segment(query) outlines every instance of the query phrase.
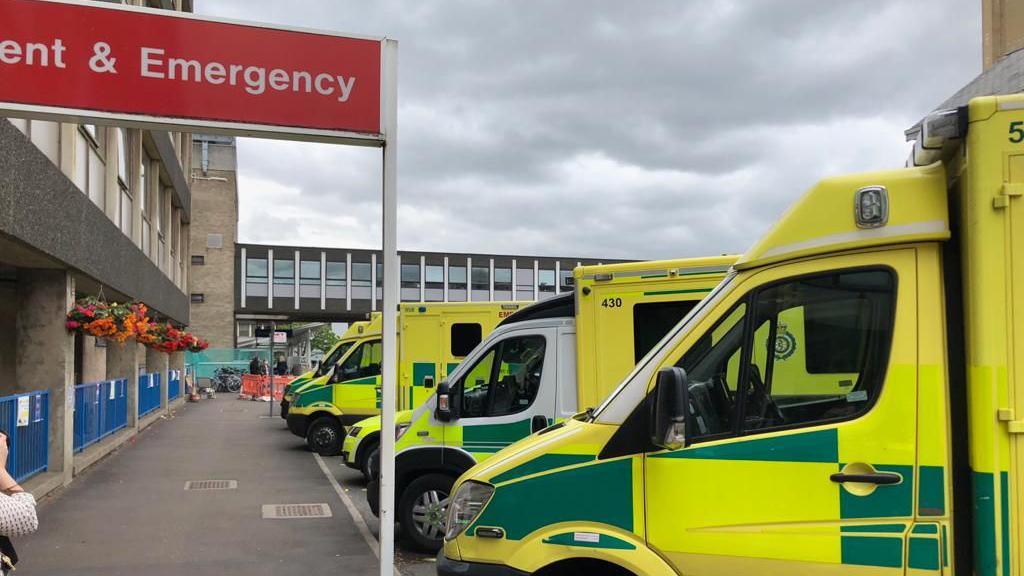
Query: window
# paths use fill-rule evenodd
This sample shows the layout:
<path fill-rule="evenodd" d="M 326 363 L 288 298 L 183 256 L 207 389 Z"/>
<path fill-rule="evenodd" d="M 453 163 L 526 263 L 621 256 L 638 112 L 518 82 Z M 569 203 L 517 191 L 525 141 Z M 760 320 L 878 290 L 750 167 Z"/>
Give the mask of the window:
<path fill-rule="evenodd" d="M 324 358 L 323 357 L 315 372 L 317 377 L 323 376 L 341 359 L 353 344 L 352 342 L 345 342 L 340 344 Z"/>
<path fill-rule="evenodd" d="M 381 341 L 363 342 L 359 348 L 347 357 L 340 367 L 340 381 L 347 381 L 360 378 L 374 377 L 381 374 Z"/>
<path fill-rule="evenodd" d="M 534 297 L 534 271 L 532 267 L 525 268 L 517 265 L 516 274 L 516 292 L 518 300 L 532 300 Z"/>
<path fill-rule="evenodd" d="M 805 277 L 763 288 L 748 299 L 751 303 L 749 313 L 742 304 L 680 361 L 690 376 L 690 417 L 686 428 L 696 437 L 806 425 L 851 418 L 864 413 L 879 395 L 892 337 L 895 282 L 892 272 L 879 270 L 841 272 Z M 743 325 L 747 328 L 746 340 L 741 335 Z"/>
<path fill-rule="evenodd" d="M 444 270 L 443 266 L 433 265 L 426 265 L 424 269 L 425 279 L 425 301 L 443 301 L 444 297 Z"/>
<path fill-rule="evenodd" d="M 346 262 L 332 262 L 328 261 L 326 265 L 325 273 L 326 297 L 329 298 L 339 299 L 346 298 Z"/>
<path fill-rule="evenodd" d="M 300 262 L 300 284 L 305 285 L 314 285 L 319 286 L 320 282 L 320 276 L 321 266 L 319 261 L 306 261 L 304 260 Z"/>
<path fill-rule="evenodd" d="M 130 158 L 128 143 L 128 137 L 127 130 L 123 128 L 116 129 L 118 149 L 118 160 L 117 164 L 119 184 L 123 188 L 127 188 L 129 180 L 128 173 L 128 168 L 130 164 L 129 158 Z"/>
<path fill-rule="evenodd" d="M 294 260 L 284 260 L 274 259 L 274 284 L 294 284 Z"/>
<path fill-rule="evenodd" d="M 371 297 L 371 286 L 372 280 L 371 275 L 372 265 L 368 262 L 352 262 L 352 298 L 369 300 Z"/>
<path fill-rule="evenodd" d="M 268 262 L 266 258 L 247 258 L 245 271 L 246 277 L 246 295 L 255 297 L 268 295 L 267 287 L 268 277 Z"/>
<path fill-rule="evenodd" d="M 462 266 L 449 266 L 449 277 L 448 281 L 450 289 L 465 290 L 467 286 L 466 285 L 467 278 L 466 273 L 466 267 Z"/>
<path fill-rule="evenodd" d="M 120 204 L 119 208 L 120 228 L 127 237 L 132 237 L 133 225 L 133 202 L 132 198 L 126 189 L 122 188 L 120 192 Z"/>
<path fill-rule="evenodd" d="M 510 291 L 512 287 L 512 281 L 511 268 L 496 267 L 494 270 L 494 282 L 495 290 L 499 290 Z"/>
<path fill-rule="evenodd" d="M 543 336 L 532 335 L 509 338 L 500 342 L 488 351 L 461 380 L 458 392 L 462 417 L 500 416 L 518 413 L 528 409 L 535 399 L 541 383 L 546 341 Z"/>
<path fill-rule="evenodd" d="M 321 261 L 310 261 L 304 260 L 300 262 L 300 296 L 310 298 L 320 298 L 321 271 Z"/>
<path fill-rule="evenodd" d="M 205 255 L 191 255 L 191 265 L 205 265 Z"/>
<path fill-rule="evenodd" d="M 475 323 L 454 323 L 451 327 L 451 355 L 455 357 L 466 357 L 482 340 L 482 325 Z"/>
<path fill-rule="evenodd" d="M 551 293 L 555 292 L 555 274 L 554 270 L 541 269 L 538 273 L 539 279 L 538 277 L 539 291 L 542 293 Z"/>
<path fill-rule="evenodd" d="M 295 288 L 294 284 L 295 280 L 295 262 L 291 259 L 283 260 L 275 259 L 273 262 L 273 296 L 285 298 L 293 297 Z"/>
<path fill-rule="evenodd" d="M 401 288 L 414 288 L 418 289 L 420 286 L 420 273 L 418 264 L 401 264 Z"/>
<path fill-rule="evenodd" d="M 691 301 L 657 302 L 635 304 L 633 308 L 633 333 L 635 361 L 636 364 L 699 302 L 693 300 Z"/>
<path fill-rule="evenodd" d="M 485 267 L 478 267 L 474 266 L 471 271 L 472 289 L 475 290 L 490 291 L 489 276 L 489 268 Z"/>
<path fill-rule="evenodd" d="M 191 293 L 190 298 L 191 303 L 201 303 L 205 302 L 203 293 Z"/>
<path fill-rule="evenodd" d="M 418 264 L 402 264 L 400 268 L 400 278 L 401 282 L 400 299 L 403 301 L 420 301 L 420 268 Z"/>

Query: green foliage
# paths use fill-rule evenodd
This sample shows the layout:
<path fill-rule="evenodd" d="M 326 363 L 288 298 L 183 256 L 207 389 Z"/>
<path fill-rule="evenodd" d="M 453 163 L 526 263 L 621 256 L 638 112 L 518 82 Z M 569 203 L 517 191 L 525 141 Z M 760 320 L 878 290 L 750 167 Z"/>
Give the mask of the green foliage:
<path fill-rule="evenodd" d="M 329 325 L 325 325 L 318 328 L 314 333 L 311 340 L 311 348 L 326 354 L 340 338 L 334 333 Z"/>

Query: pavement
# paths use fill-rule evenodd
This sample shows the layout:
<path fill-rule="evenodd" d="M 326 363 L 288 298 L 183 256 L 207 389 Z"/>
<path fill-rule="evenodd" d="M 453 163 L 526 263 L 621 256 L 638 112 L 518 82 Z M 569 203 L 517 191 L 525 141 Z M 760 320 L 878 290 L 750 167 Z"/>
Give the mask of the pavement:
<path fill-rule="evenodd" d="M 15 541 L 21 559 L 17 575 L 78 576 L 200 576 L 323 575 L 370 576 L 379 573 L 374 548 L 379 524 L 368 508 L 361 474 L 344 467 L 339 458 L 318 458 L 308 451 L 301 439 L 290 434 L 279 416 L 268 417 L 268 404 L 223 397 L 187 405 L 146 429 L 131 442 L 79 475 L 70 486 L 44 499 L 39 505 L 40 531 Z M 333 515 L 329 518 L 263 519 L 262 506 L 269 504 L 308 504 L 327 503 Z M 427 576 L 436 573 L 432 557 L 400 552 L 395 563 L 403 576 Z M 185 483 L 198 480 L 236 480 L 237 490 L 185 491 Z"/>

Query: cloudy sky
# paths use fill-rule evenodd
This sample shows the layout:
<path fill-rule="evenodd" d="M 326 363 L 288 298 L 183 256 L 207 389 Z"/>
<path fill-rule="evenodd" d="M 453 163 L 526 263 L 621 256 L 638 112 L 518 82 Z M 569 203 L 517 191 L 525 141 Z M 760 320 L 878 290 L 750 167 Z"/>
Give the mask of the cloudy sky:
<path fill-rule="evenodd" d="M 628 2 L 597 0 L 548 1 L 424 0 L 196 0 L 196 10 L 202 14 L 397 38 L 400 44 L 399 248 L 404 249 L 646 259 L 742 252 L 815 180 L 827 174 L 901 166 L 908 153 L 902 131 L 981 71 L 980 0 L 688 0 Z M 242 241 L 337 247 L 379 247 L 380 151 L 256 140 L 239 141 Z"/>

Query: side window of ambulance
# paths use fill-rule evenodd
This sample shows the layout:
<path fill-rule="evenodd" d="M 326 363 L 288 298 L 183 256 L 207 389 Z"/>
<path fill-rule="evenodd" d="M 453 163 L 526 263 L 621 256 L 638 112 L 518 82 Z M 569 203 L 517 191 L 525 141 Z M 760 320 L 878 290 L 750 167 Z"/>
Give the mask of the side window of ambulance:
<path fill-rule="evenodd" d="M 539 335 L 505 339 L 500 346 L 500 359 L 489 412 L 490 417 L 517 413 L 527 409 L 533 402 L 540 387 L 547 339 Z"/>
<path fill-rule="evenodd" d="M 379 375 L 381 372 L 381 342 L 379 341 L 361 343 L 359 348 L 349 355 L 340 367 L 342 378 L 348 380 Z"/>
<path fill-rule="evenodd" d="M 735 397 L 738 386 L 739 371 L 747 306 L 741 302 L 723 318 L 686 353 L 678 364 L 687 371 L 691 403 L 687 421 L 687 435 L 691 438 L 707 437 L 732 432 L 734 428 Z"/>
<path fill-rule="evenodd" d="M 450 342 L 451 356 L 458 358 L 466 357 L 482 340 L 482 326 L 477 323 L 455 323 L 451 325 L 450 334 Z"/>
<path fill-rule="evenodd" d="M 535 399 L 541 382 L 546 340 L 542 335 L 533 335 L 503 340 L 488 351 L 461 380 L 461 417 L 501 416 L 518 413 L 530 407 Z"/>
<path fill-rule="evenodd" d="M 461 382 L 461 404 L 460 416 L 465 417 L 481 417 L 486 415 L 486 407 L 490 382 L 497 348 L 493 347 L 485 354 L 463 378 Z"/>
<path fill-rule="evenodd" d="M 633 306 L 634 350 L 634 363 L 638 363 L 699 301 L 695 300 L 692 301 L 681 301 L 638 303 Z"/>
<path fill-rule="evenodd" d="M 895 282 L 891 271 L 869 270 L 836 273 L 807 277 L 769 287 L 757 293 L 752 307 L 754 330 L 742 410 L 744 431 L 812 423 L 852 417 L 866 411 L 880 391 L 892 335 Z"/>

